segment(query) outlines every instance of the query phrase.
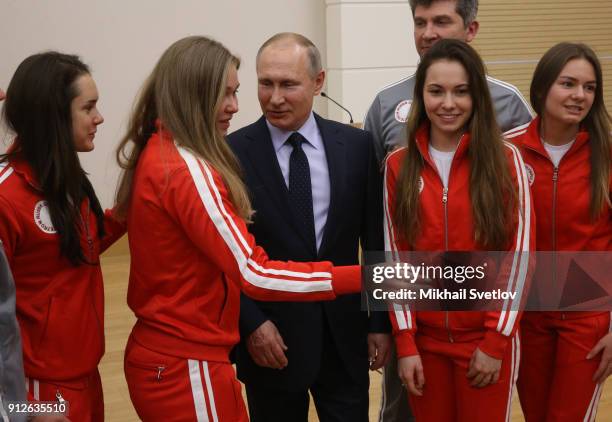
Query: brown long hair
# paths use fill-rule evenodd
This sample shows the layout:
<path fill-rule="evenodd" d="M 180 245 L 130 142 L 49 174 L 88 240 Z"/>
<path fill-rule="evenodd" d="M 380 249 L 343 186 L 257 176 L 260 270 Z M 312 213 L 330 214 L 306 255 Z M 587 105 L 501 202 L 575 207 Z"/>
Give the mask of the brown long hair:
<path fill-rule="evenodd" d="M 417 147 L 416 136 L 417 129 L 428 120 L 424 104 L 423 93 L 427 71 L 432 64 L 440 60 L 446 60 L 460 63 L 468 75 L 468 82 L 473 105 L 472 114 L 467 124 L 471 137 L 468 153 L 471 167 L 469 185 L 476 242 L 491 250 L 505 249 L 509 240 L 514 221 L 512 216 L 517 206 L 517 193 L 508 166 L 500 131 L 495 118 L 495 113 L 487 83 L 484 64 L 476 51 L 463 41 L 445 39 L 437 42 L 424 56 L 417 69 L 415 80 L 414 97 L 407 123 L 407 151 L 398 179 L 394 222 L 399 232 L 410 245 L 414 246 L 420 233 L 419 179 L 424 165 L 424 160 Z"/>
<path fill-rule="evenodd" d="M 240 216 L 249 222 L 252 212 L 247 191 L 241 179 L 239 163 L 222 135 L 217 131 L 215 123 L 217 114 L 225 89 L 228 71 L 232 66 L 239 67 L 240 61 L 220 43 L 209 38 L 201 36 L 191 36 L 182 39 L 171 45 L 162 55 L 151 74 L 145 82 L 132 113 L 128 129 L 116 151 L 117 162 L 123 170 L 116 197 L 117 214 L 125 218 L 131 193 L 133 174 L 140 156 L 148 140 L 156 130 L 155 123 L 157 117 L 172 134 L 176 142 L 206 161 L 220 173 L 228 189 L 231 200 Z"/>
<path fill-rule="evenodd" d="M 577 59 L 585 59 L 592 65 L 596 76 L 596 86 L 594 100 L 591 108 L 581 124 L 588 131 L 591 148 L 590 164 L 591 168 L 590 180 L 591 190 L 590 212 L 592 219 L 596 219 L 607 206 L 611 206 L 610 190 L 610 168 L 612 164 L 611 151 L 612 146 L 611 125 L 611 118 L 605 106 L 603 95 L 603 81 L 601 65 L 596 55 L 591 48 L 584 44 L 563 42 L 555 45 L 544 54 L 535 69 L 530 89 L 531 102 L 535 112 L 542 117 L 547 96 L 551 87 L 558 77 L 562 70 L 569 61 Z"/>

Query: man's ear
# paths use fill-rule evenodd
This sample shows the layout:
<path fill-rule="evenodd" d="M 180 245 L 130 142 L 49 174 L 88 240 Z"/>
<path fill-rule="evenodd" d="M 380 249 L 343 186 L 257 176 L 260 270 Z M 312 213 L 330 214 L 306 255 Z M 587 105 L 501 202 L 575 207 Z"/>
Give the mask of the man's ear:
<path fill-rule="evenodd" d="M 479 23 L 478 21 L 474 21 L 468 25 L 466 29 L 466 42 L 471 42 L 476 36 L 478 32 L 479 27 Z"/>
<path fill-rule="evenodd" d="M 325 70 L 321 70 L 317 75 L 315 78 L 315 95 L 319 94 L 323 88 L 325 80 L 325 76 L 326 76 Z"/>

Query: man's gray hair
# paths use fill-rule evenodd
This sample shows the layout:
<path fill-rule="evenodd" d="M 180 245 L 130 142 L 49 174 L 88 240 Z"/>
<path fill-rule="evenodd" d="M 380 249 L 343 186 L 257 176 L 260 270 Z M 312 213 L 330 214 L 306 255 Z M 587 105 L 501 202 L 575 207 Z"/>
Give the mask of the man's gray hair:
<path fill-rule="evenodd" d="M 264 42 L 262 46 L 259 49 L 256 58 L 257 63 L 261 54 L 265 48 L 273 44 L 289 41 L 293 41 L 298 45 L 305 48 L 307 53 L 309 65 L 308 71 L 311 77 L 315 78 L 322 69 L 321 56 L 317 47 L 307 38 L 301 34 L 289 32 L 285 32 L 281 33 L 277 33 Z"/>
<path fill-rule="evenodd" d="M 461 16 L 464 22 L 464 26 L 466 27 L 476 20 L 478 9 L 478 0 L 456 0 L 456 6 L 455 10 L 457 14 Z M 415 10 L 417 6 L 430 7 L 434 3 L 438 1 L 444 1 L 442 0 L 411 0 L 409 1 L 413 16 L 414 16 Z"/>

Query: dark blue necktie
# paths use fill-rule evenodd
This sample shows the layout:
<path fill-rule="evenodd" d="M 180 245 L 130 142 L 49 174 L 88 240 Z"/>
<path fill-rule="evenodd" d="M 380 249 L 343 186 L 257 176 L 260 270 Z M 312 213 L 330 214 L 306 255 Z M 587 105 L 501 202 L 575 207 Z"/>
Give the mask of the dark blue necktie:
<path fill-rule="evenodd" d="M 289 197 L 293 208 L 297 218 L 297 222 L 305 238 L 316 252 L 316 240 L 313 211 L 313 206 L 311 182 L 309 165 L 307 157 L 302 148 L 302 143 L 307 140 L 296 131 L 287 139 L 293 148 L 289 162 Z"/>

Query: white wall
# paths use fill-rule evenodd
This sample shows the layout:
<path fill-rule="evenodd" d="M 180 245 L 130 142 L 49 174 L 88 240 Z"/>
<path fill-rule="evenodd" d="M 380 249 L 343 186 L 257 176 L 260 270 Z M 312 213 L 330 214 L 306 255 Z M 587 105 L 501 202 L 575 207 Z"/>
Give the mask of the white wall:
<path fill-rule="evenodd" d="M 355 121 L 361 122 L 375 95 L 383 87 L 414 73 L 418 59 L 413 39 L 413 22 L 408 0 L 326 0 L 327 34 L 328 93 L 352 112 Z M 329 118 L 348 122 L 348 116 L 339 108 L 329 104 Z"/>
<path fill-rule="evenodd" d="M 118 173 L 114 157 L 114 150 L 123 132 L 129 111 L 137 90 L 164 49 L 182 36 L 197 34 L 210 35 L 223 43 L 243 59 L 239 75 L 242 85 L 239 96 L 241 109 L 231 125 L 234 130 L 252 122 L 260 116 L 260 109 L 256 99 L 255 54 L 262 42 L 275 33 L 283 31 L 299 32 L 310 38 L 321 49 L 322 57 L 326 57 L 325 0 L 123 0 L 1 0 L 0 5 L 0 87 L 6 88 L 18 64 L 29 55 L 49 48 L 80 55 L 91 67 L 100 92 L 100 108 L 106 120 L 97 133 L 95 151 L 81 156 L 83 165 L 90 175 L 95 188 L 104 206 L 111 206 Z M 320 99 L 315 104 L 316 110 L 323 115 L 327 115 L 327 103 Z"/>

